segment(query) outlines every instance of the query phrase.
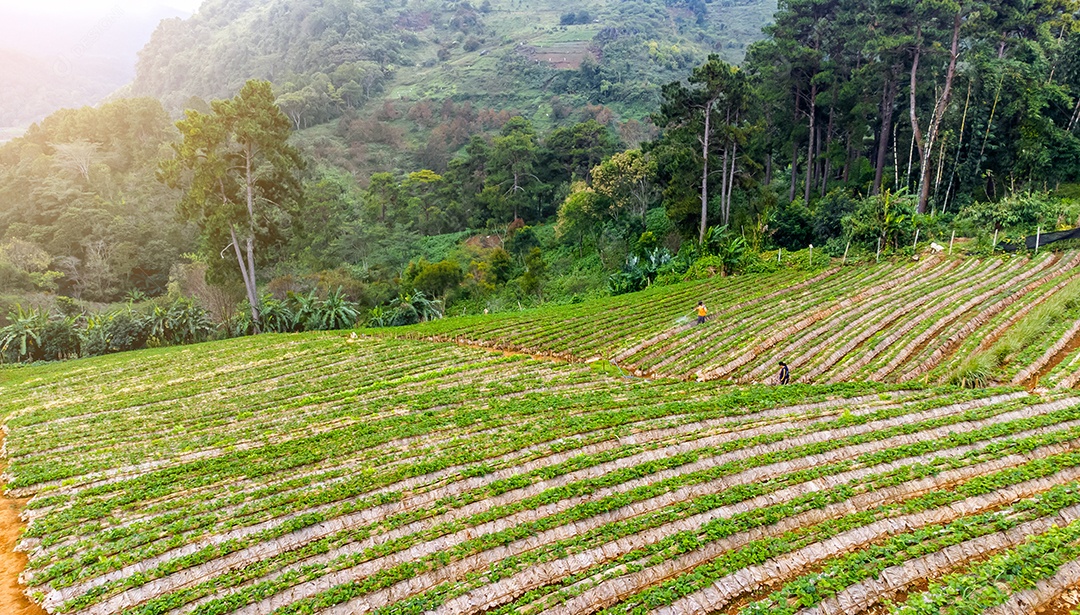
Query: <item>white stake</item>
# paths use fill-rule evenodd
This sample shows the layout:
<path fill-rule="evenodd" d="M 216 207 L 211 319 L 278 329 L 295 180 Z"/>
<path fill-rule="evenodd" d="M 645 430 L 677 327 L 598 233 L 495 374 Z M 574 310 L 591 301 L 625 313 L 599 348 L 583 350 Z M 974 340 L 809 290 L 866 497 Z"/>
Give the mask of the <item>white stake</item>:
<path fill-rule="evenodd" d="M 1039 246 L 1040 246 L 1041 232 L 1041 227 L 1037 227 L 1037 231 L 1035 249 L 1035 254 L 1038 254 Z"/>
<path fill-rule="evenodd" d="M 779 266 L 781 263 L 782 252 L 782 248 L 779 248 L 778 251 L 778 260 L 777 262 Z"/>
<path fill-rule="evenodd" d="M 949 255 L 951 255 L 953 250 L 953 244 L 955 237 L 955 229 L 953 229 L 950 240 L 949 251 Z"/>
<path fill-rule="evenodd" d="M 811 243 L 809 246 L 809 265 L 812 269 L 813 255 L 813 246 Z"/>
<path fill-rule="evenodd" d="M 995 249 L 996 251 L 996 246 L 998 235 L 998 231 L 996 228 L 995 231 L 992 244 L 992 253 Z"/>
<path fill-rule="evenodd" d="M 846 245 L 845 250 L 842 261 L 842 266 L 847 263 L 846 262 L 846 258 L 848 254 L 848 251 L 850 247 L 850 240 L 849 240 Z"/>
<path fill-rule="evenodd" d="M 913 250 L 915 250 L 916 249 L 919 235 L 920 229 L 917 228 L 914 240 L 913 246 Z"/>
<path fill-rule="evenodd" d="M 876 262 L 880 262 L 880 256 L 882 240 L 879 236 L 879 238 L 877 243 Z"/>

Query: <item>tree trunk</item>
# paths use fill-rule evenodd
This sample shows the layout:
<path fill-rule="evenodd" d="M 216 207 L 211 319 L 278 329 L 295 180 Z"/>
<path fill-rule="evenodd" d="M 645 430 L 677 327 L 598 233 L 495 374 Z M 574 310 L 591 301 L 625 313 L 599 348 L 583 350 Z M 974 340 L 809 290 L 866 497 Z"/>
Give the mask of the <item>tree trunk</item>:
<path fill-rule="evenodd" d="M 809 206 L 811 188 L 813 180 L 815 162 L 814 157 L 815 145 L 815 132 L 816 126 L 815 122 L 817 85 L 812 83 L 810 95 L 809 124 L 807 155 L 806 175 L 804 187 L 804 204 Z"/>
<path fill-rule="evenodd" d="M 707 221 L 708 195 L 708 163 L 709 145 L 711 125 L 711 113 L 714 100 L 709 100 L 705 107 L 704 126 L 704 133 L 701 141 L 702 145 L 703 167 L 701 191 L 701 216 L 699 232 L 699 243 L 704 243 Z"/>
<path fill-rule="evenodd" d="M 847 134 L 845 162 L 842 172 L 842 181 L 845 185 L 850 180 L 850 171 L 854 156 L 853 145 L 853 131 L 849 130 Z"/>
<path fill-rule="evenodd" d="M 949 64 L 946 72 L 945 83 L 941 96 L 936 102 L 927 130 L 925 141 L 919 132 L 914 107 L 916 76 L 915 72 L 917 67 L 918 59 L 918 49 L 916 53 L 911 75 L 912 99 L 912 108 L 911 113 L 913 128 L 916 132 L 920 153 L 920 174 L 918 208 L 918 213 L 925 213 L 928 200 L 932 167 L 932 151 L 946 110 L 951 97 L 952 86 L 956 72 L 956 68 L 959 52 L 959 34 L 962 21 L 959 11 L 954 17 Z"/>
<path fill-rule="evenodd" d="M 730 217 L 731 202 L 735 177 L 737 154 L 737 142 L 733 142 L 731 147 L 732 147 L 730 170 L 728 177 L 728 184 L 725 209 L 724 213 L 725 225 L 727 224 Z"/>
<path fill-rule="evenodd" d="M 890 130 L 892 125 L 897 89 L 896 81 L 891 75 L 887 75 L 882 97 L 881 112 L 882 116 L 880 128 L 876 162 L 875 175 L 872 187 L 871 194 L 876 195 L 880 193 L 890 140 Z"/>
<path fill-rule="evenodd" d="M 831 168 L 830 148 L 833 135 L 833 127 L 836 101 L 837 99 L 837 88 L 833 87 L 833 96 L 830 105 L 827 127 L 825 133 L 825 145 L 820 151 L 824 153 L 823 168 L 821 175 L 821 189 L 820 194 L 823 198 L 827 191 L 827 183 Z"/>
<path fill-rule="evenodd" d="M 798 154 L 799 146 L 796 140 L 793 139 L 792 144 L 793 149 L 791 167 L 791 178 L 789 194 L 789 202 L 794 202 L 797 186 L 798 168 Z"/>
<path fill-rule="evenodd" d="M 721 161 L 721 193 L 720 197 L 721 215 L 721 220 L 723 225 L 727 225 L 728 222 L 726 208 L 726 199 L 728 180 L 728 164 L 729 147 L 727 143 L 723 144 L 723 153 Z M 730 123 L 730 112 L 725 121 Z"/>
<path fill-rule="evenodd" d="M 251 309 L 251 314 L 255 333 L 259 334 L 259 319 L 258 300 L 255 288 L 253 271 L 249 271 L 235 231 L 235 226 L 231 224 L 229 226 L 232 243 L 244 283 L 246 293 Z"/>
<path fill-rule="evenodd" d="M 799 147 L 797 141 L 793 135 L 792 140 L 792 146 L 793 150 L 791 168 L 791 181 L 789 195 L 789 202 L 794 202 L 797 187 L 798 167 L 798 153 Z M 794 123 L 797 123 L 799 114 L 798 95 L 796 90 L 794 98 Z"/>
<path fill-rule="evenodd" d="M 254 331 L 257 335 L 260 331 L 260 317 L 259 300 L 257 292 L 254 259 L 254 239 L 255 235 L 254 208 L 254 188 L 255 180 L 252 166 L 253 150 L 252 146 L 249 142 L 245 147 L 245 178 L 246 204 L 249 216 L 248 221 L 248 235 L 246 239 L 246 248 L 247 266 L 244 278 L 246 289 L 251 306 Z M 230 226 L 233 236 L 233 241 L 238 252 L 240 248 L 235 236 L 235 232 Z M 241 262 L 242 274 L 244 271 L 244 263 Z"/>

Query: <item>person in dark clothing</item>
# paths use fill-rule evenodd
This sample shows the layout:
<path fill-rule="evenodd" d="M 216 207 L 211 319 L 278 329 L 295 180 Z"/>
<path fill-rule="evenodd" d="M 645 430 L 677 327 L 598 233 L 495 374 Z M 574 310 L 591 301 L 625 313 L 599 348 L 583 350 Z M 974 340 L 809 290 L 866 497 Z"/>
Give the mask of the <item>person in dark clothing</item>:
<path fill-rule="evenodd" d="M 789 384 L 790 380 L 790 375 L 788 366 L 784 361 L 779 362 L 780 370 L 777 377 L 779 384 Z"/>
<path fill-rule="evenodd" d="M 697 317 L 697 324 L 704 324 L 706 319 L 707 313 L 707 309 L 704 305 L 702 301 L 699 301 L 696 309 Z"/>

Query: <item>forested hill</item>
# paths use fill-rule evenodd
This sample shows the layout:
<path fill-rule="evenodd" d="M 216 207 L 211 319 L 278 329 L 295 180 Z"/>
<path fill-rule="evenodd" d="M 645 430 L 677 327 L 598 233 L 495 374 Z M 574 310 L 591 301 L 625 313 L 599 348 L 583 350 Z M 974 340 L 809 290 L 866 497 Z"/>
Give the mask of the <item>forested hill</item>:
<path fill-rule="evenodd" d="M 383 96 L 467 100 L 498 109 L 514 109 L 532 117 L 554 95 L 564 96 L 567 104 L 605 104 L 636 117 L 654 111 L 662 84 L 683 77 L 711 52 L 734 62 L 740 61 L 748 44 L 758 39 L 777 6 L 774 0 L 493 0 L 456 1 L 410 0 L 391 4 L 378 0 L 208 0 L 193 18 L 164 20 L 140 55 L 132 94 L 159 97 L 172 111 L 194 103 L 193 96 L 207 100 L 232 96 L 248 78 L 262 78 L 274 82 L 281 96 L 280 102 L 300 128 L 323 122 L 375 98 Z"/>

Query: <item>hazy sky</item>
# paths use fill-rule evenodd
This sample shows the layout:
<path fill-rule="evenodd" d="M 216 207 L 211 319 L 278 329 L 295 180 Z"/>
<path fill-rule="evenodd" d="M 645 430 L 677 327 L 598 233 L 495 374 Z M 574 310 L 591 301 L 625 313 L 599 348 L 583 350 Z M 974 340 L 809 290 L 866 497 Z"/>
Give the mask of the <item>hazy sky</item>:
<path fill-rule="evenodd" d="M 72 13 L 107 15 L 115 10 L 132 11 L 148 10 L 156 6 L 166 6 L 192 12 L 201 4 L 203 0 L 35 0 L 31 2 L 26 2 L 10 6 L 14 8 L 17 6 L 26 12 L 46 12 L 64 14 L 74 14 Z"/>

